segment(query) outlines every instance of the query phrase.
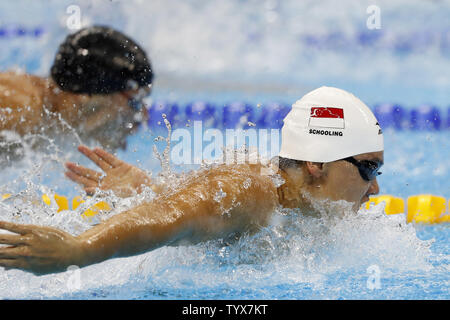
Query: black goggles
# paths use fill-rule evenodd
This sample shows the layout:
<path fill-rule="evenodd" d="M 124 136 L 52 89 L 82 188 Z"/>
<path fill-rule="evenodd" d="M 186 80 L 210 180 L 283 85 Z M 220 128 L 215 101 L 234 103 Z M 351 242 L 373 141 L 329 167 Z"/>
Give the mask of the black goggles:
<path fill-rule="evenodd" d="M 142 110 L 144 105 L 144 104 L 142 99 L 130 98 L 128 101 L 128 105 L 133 111 L 138 112 Z"/>
<path fill-rule="evenodd" d="M 352 157 L 347 157 L 349 158 L 341 159 L 343 160 L 351 163 L 357 167 L 362 178 L 366 181 L 370 181 L 374 180 L 377 176 L 382 174 L 382 173 L 378 171 L 383 164 L 383 162 L 381 161 L 365 160 L 361 160 L 359 161 Z"/>
<path fill-rule="evenodd" d="M 138 112 L 142 110 L 145 107 L 144 98 L 150 94 L 147 90 L 147 92 L 143 90 L 139 90 L 139 92 L 133 95 L 123 92 L 122 93 L 128 100 L 128 105 L 133 111 Z"/>

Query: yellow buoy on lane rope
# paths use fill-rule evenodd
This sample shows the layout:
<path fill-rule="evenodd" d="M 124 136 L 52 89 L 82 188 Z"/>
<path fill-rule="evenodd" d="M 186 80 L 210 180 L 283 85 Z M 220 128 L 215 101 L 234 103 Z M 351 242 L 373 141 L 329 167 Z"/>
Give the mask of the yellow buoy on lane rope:
<path fill-rule="evenodd" d="M 443 219 L 448 221 L 448 218 L 443 218 L 446 211 L 446 200 L 444 197 L 429 195 L 416 195 L 408 198 L 408 205 L 407 222 L 426 223 L 436 223 Z"/>
<path fill-rule="evenodd" d="M 109 204 L 105 201 L 101 201 L 96 203 L 82 213 L 82 217 L 92 217 L 96 215 L 102 211 L 109 211 L 112 209 Z M 67 197 L 56 194 L 53 196 L 58 207 L 57 212 L 65 210 L 69 210 L 69 201 Z M 72 210 L 76 210 L 81 204 L 85 202 L 81 196 L 77 196 L 72 199 Z M 49 206 L 51 205 L 51 199 L 48 195 L 44 194 L 42 197 L 43 201 Z"/>
<path fill-rule="evenodd" d="M 404 201 L 402 198 L 398 198 L 391 195 L 380 195 L 382 196 L 372 197 L 366 204 L 366 209 L 370 209 L 370 204 L 374 204 L 376 205 L 382 202 L 385 202 L 385 213 L 389 215 L 392 214 L 396 214 L 403 213 L 405 212 L 405 208 Z"/>
<path fill-rule="evenodd" d="M 439 196 L 426 194 L 410 196 L 407 200 L 407 206 L 406 208 L 404 199 L 390 195 L 383 195 L 372 197 L 367 201 L 363 207 L 369 209 L 371 205 L 376 205 L 382 202 L 386 203 L 385 204 L 384 212 L 388 215 L 405 213 L 407 222 L 431 224 L 436 223 L 450 223 L 450 213 L 448 209 L 450 208 L 450 199 L 447 204 L 446 198 Z M 102 212 L 107 212 L 113 209 L 107 201 L 99 201 L 82 212 L 82 217 L 93 217 Z M 68 197 L 63 196 L 55 193 L 53 197 L 54 201 L 57 207 L 57 213 L 66 210 L 70 210 Z M 85 201 L 81 196 L 77 196 L 72 199 L 71 204 L 72 210 L 76 210 Z M 42 200 L 46 205 L 51 206 L 52 202 L 52 198 L 46 194 L 42 194 Z M 10 198 L 14 199 L 14 194 L 6 193 L 1 195 L 0 201 L 5 201 Z"/>

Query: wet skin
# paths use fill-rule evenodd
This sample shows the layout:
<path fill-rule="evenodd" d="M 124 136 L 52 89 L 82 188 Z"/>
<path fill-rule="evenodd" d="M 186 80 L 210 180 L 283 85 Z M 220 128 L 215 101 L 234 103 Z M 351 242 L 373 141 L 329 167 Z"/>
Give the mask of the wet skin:
<path fill-rule="evenodd" d="M 11 130 L 22 136 L 29 133 L 44 133 L 51 134 L 47 127 L 61 126 L 61 119 L 78 132 L 82 139 L 93 138 L 106 148 L 112 150 L 125 147 L 125 139 L 137 129 L 137 119 L 145 120 L 147 116 L 146 109 L 138 113 L 128 106 L 128 100 L 138 92 L 133 90 L 105 95 L 93 95 L 77 94 L 61 91 L 52 80 L 31 75 L 9 72 L 0 74 L 0 130 Z M 145 88 L 146 93 L 150 95 L 150 88 Z M 63 130 L 64 126 L 58 129 Z"/>
<path fill-rule="evenodd" d="M 94 162 L 104 171 L 105 177 L 101 179 L 101 173 L 67 162 L 67 177 L 80 184 L 90 193 L 97 187 L 104 190 L 109 188 L 123 196 L 127 196 L 132 191 L 138 192 L 146 185 L 151 187 L 157 194 L 154 200 L 135 207 L 114 216 L 76 237 L 55 228 L 0 222 L 0 228 L 15 233 L 0 235 L 0 244 L 9 245 L 0 249 L 0 266 L 25 270 L 38 274 L 42 274 L 65 271 L 69 265 L 85 266 L 103 261 L 109 258 L 131 256 L 155 249 L 165 245 L 176 245 L 179 241 L 195 243 L 209 239 L 219 238 L 234 232 L 255 231 L 260 227 L 267 225 L 275 208 L 280 205 L 284 207 L 297 207 L 313 210 L 304 199 L 303 192 L 307 192 L 315 199 L 346 200 L 354 203 L 353 208 L 357 209 L 369 195 L 378 193 L 379 189 L 376 179 L 368 183 L 362 179 L 356 167 L 344 161 L 322 164 L 307 162 L 304 166 L 279 172 L 286 182 L 277 188 L 269 176 L 263 174 L 259 164 L 221 165 L 207 171 L 199 172 L 177 189 L 167 192 L 164 187 L 154 185 L 142 170 L 127 164 L 101 149 L 92 150 L 84 146 L 80 146 L 79 150 Z M 376 159 L 383 160 L 383 151 L 355 156 L 357 160 L 368 159 Z M 215 196 L 220 193 L 225 195 L 219 202 Z"/>

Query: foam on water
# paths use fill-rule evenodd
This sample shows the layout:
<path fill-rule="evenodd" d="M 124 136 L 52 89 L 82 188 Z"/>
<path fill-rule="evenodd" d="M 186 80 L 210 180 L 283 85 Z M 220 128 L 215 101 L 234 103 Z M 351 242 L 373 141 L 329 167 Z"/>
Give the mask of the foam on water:
<path fill-rule="evenodd" d="M 81 287 L 75 290 L 67 286 L 70 272 L 38 277 L 16 270 L 0 271 L 2 298 L 63 298 L 116 297 L 137 298 L 145 294 L 150 297 L 187 298 L 206 298 L 224 291 L 224 298 L 234 290 L 256 291 L 255 294 L 268 298 L 278 296 L 279 292 L 257 292 L 263 289 L 262 280 L 267 286 L 286 285 L 309 285 L 316 291 L 326 295 L 326 282 L 330 276 L 340 272 L 364 273 L 369 266 L 378 265 L 385 278 L 388 274 L 407 275 L 415 271 L 422 273 L 434 270 L 428 260 L 430 256 L 429 242 L 418 240 L 414 227 L 404 224 L 404 219 L 384 216 L 381 206 L 370 211 L 332 221 L 321 218 L 306 217 L 298 212 L 277 211 L 271 224 L 254 235 L 244 235 L 238 240 L 217 240 L 192 246 L 166 247 L 134 257 L 115 259 L 80 269 Z M 84 223 L 73 218 L 73 212 L 60 219 L 52 219 L 51 224 L 66 229 L 72 229 L 75 221 L 85 227 Z"/>
<path fill-rule="evenodd" d="M 405 223 L 405 215 L 385 216 L 382 204 L 352 215 L 349 202 L 339 201 L 335 202 L 316 202 L 315 206 L 322 211 L 322 216 L 311 216 L 296 210 L 277 208 L 269 225 L 254 234 L 244 234 L 193 245 L 184 245 L 177 247 L 165 247 L 134 257 L 114 259 L 79 269 L 80 287 L 70 286 L 74 271 L 38 277 L 18 270 L 0 271 L 0 298 L 214 298 L 240 297 L 269 298 L 281 298 L 285 295 L 307 297 L 328 298 L 336 294 L 336 286 L 329 286 L 330 279 L 348 274 L 356 283 L 365 288 L 367 267 L 375 265 L 383 272 L 383 276 L 407 277 L 415 272 L 419 274 L 442 272 L 442 265 L 432 266 L 433 255 L 430 250 L 431 242 L 420 240 L 413 225 Z M 35 178 L 41 175 L 47 157 L 36 150 L 32 152 L 34 162 L 23 160 L 22 164 L 28 170 L 22 178 L 26 187 L 19 196 L 1 202 L 0 220 L 51 226 L 59 228 L 76 235 L 107 218 L 145 201 L 150 201 L 155 195 L 150 189 L 138 196 L 123 199 L 107 193 L 90 199 L 76 210 L 57 213 L 55 207 L 46 207 L 39 198 L 42 191 L 49 191 L 47 186 Z M 79 213 L 105 196 L 115 209 L 92 220 L 82 219 Z M 189 175 L 181 173 L 175 181 L 160 173 L 159 178 L 174 188 L 180 188 Z M 230 152 L 248 156 L 249 151 L 244 148 Z M 62 163 L 62 159 L 54 156 L 55 163 Z M 274 183 L 284 183 L 274 176 Z M 210 165 L 203 166 L 200 170 L 207 170 Z M 348 294 L 355 297 L 352 289 Z M 440 259 L 449 259 L 444 255 Z M 223 198 L 223 193 L 216 201 Z M 338 281 L 340 287 L 344 282 Z"/>

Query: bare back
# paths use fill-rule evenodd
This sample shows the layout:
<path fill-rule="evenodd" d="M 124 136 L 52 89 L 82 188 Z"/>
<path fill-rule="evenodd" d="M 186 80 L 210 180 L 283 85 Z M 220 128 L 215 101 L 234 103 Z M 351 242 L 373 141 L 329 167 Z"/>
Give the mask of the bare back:
<path fill-rule="evenodd" d="M 19 74 L 11 72 L 0 73 L 0 131 L 5 130 L 12 130 L 22 135 L 31 132 L 38 130 L 41 125 L 43 114 L 43 109 L 45 92 L 48 85 L 46 79 L 31 75 L 25 74 Z"/>

